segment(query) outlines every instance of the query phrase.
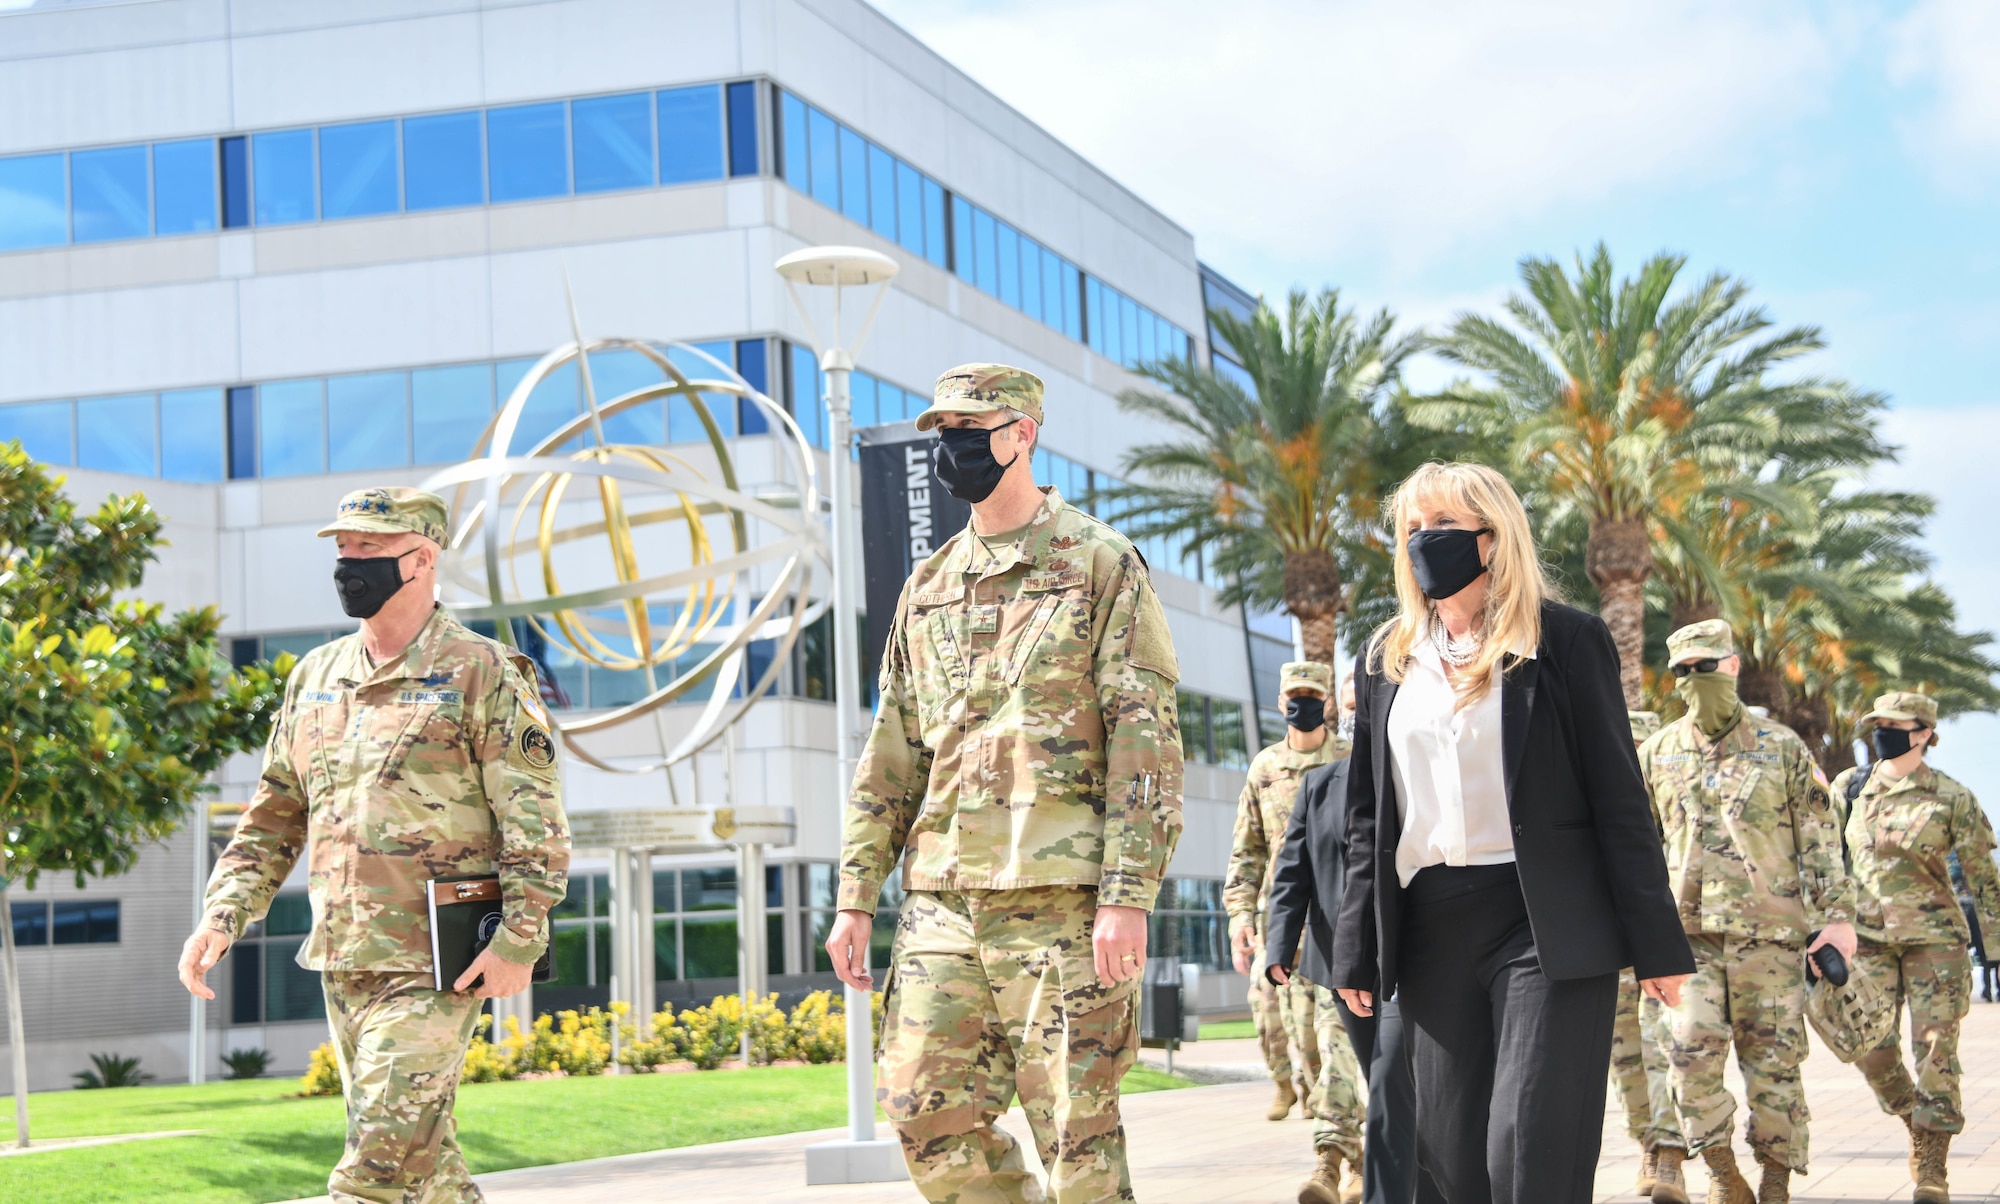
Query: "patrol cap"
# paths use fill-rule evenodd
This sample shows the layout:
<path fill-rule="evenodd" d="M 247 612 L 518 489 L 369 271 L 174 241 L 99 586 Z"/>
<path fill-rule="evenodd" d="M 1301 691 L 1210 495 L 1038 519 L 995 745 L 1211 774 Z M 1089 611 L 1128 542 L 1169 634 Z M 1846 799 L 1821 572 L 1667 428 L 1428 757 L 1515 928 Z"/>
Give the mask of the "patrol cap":
<path fill-rule="evenodd" d="M 1931 745 L 1935 746 L 1937 742 L 1936 732 L 1938 712 L 1936 701 L 1923 693 L 1915 691 L 1894 691 L 1878 696 L 1872 710 L 1862 717 L 1862 724 L 1871 725 L 1879 720 L 1912 721 L 1932 729 Z"/>
<path fill-rule="evenodd" d="M 1898 1006 L 1897 999 L 1872 975 L 1851 971 L 1847 983 L 1839 988 L 1822 977 L 1811 987 L 1807 996 L 1806 1015 L 1813 1028 L 1830 1050 L 1843 1062 L 1851 1063 L 1895 1034 Z"/>
<path fill-rule="evenodd" d="M 1700 621 L 1681 627 L 1668 637 L 1669 664 L 1678 664 L 1686 661 L 1712 658 L 1721 659 L 1737 654 L 1732 629 L 1725 620 L 1717 618 Z"/>
<path fill-rule="evenodd" d="M 989 363 L 971 363 L 952 368 L 941 375 L 935 384 L 933 404 L 915 418 L 919 431 L 927 431 L 938 424 L 943 415 L 950 413 L 981 413 L 1005 409 L 1015 410 L 1041 424 L 1044 381 L 1029 371 L 1005 365 Z"/>
<path fill-rule="evenodd" d="M 1659 713 L 1649 710 L 1630 710 L 1628 713 L 1631 735 L 1635 743 L 1642 743 L 1661 730 L 1663 724 Z"/>
<path fill-rule="evenodd" d="M 335 520 L 317 532 L 320 538 L 346 532 L 385 534 L 409 532 L 425 537 L 442 546 L 448 542 L 448 511 L 445 501 L 436 494 L 409 487 L 376 487 L 350 492 L 339 503 Z"/>
<path fill-rule="evenodd" d="M 1295 690 L 1308 689 L 1330 696 L 1332 692 L 1333 672 L 1331 666 L 1317 661 L 1287 662 L 1281 666 L 1280 695 L 1288 694 Z"/>

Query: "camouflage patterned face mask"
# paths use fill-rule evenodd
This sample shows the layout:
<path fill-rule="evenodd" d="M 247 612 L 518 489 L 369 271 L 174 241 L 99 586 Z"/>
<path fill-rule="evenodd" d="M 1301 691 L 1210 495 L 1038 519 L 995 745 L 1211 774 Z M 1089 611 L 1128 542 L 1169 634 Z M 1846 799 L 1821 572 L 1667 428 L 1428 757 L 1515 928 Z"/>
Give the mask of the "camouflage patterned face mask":
<path fill-rule="evenodd" d="M 1695 672 L 1681 679 L 1677 689 L 1686 703 L 1697 727 L 1711 738 L 1721 733 L 1736 717 L 1739 711 L 1738 684 L 1735 677 L 1719 671 L 1705 673 Z"/>

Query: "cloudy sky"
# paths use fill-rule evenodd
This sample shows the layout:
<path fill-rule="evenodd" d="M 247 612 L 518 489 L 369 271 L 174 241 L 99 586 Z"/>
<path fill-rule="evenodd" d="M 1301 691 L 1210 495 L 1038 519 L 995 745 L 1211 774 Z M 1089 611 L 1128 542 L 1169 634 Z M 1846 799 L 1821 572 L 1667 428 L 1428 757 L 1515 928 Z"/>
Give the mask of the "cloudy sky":
<path fill-rule="evenodd" d="M 1981 0 L 1919 0 L 1904 4 L 1534 0 L 1231 0 L 871 0 L 884 12 L 1194 233 L 1202 258 L 1256 293 L 1337 284 L 1351 302 L 1431 324 L 1505 296 L 1523 254 L 1567 255 L 1603 239 L 1626 266 L 1664 248 L 1690 256 L 1690 274 L 1720 269 L 1745 277 L 1779 323 L 1821 325 L 1831 346 L 1808 369 L 1842 375 L 1894 398 L 1887 436 L 1906 450 L 1887 482 L 1931 491 L 1942 505 L 1929 542 L 1969 626 L 2000 632 L 2000 516 L 2000 382 L 1994 371 L 2000 280 L 2000 6 Z M 2000 812 L 2000 719 L 1948 725 L 1938 759 Z"/>

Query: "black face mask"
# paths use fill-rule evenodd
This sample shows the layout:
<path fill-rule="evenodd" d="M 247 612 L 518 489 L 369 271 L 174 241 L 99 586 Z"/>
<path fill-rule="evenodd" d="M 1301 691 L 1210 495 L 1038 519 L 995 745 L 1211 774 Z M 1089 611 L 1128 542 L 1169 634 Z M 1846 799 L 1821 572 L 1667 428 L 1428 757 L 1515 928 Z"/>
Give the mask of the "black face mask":
<path fill-rule="evenodd" d="M 1910 751 L 1912 747 L 1912 739 L 1917 732 L 1925 729 L 1907 730 L 1878 726 L 1873 729 L 1871 743 L 1879 760 L 1891 760 Z"/>
<path fill-rule="evenodd" d="M 1310 696 L 1298 696 L 1286 700 L 1285 707 L 1286 722 L 1291 727 L 1306 733 L 1324 726 L 1324 698 Z"/>
<path fill-rule="evenodd" d="M 1019 453 L 1005 465 L 999 464 L 991 449 L 991 439 L 994 433 L 1014 424 L 1017 419 L 995 428 L 940 428 L 933 455 L 935 473 L 952 497 L 971 504 L 983 502 L 994 492 L 1005 473 L 1019 459 Z"/>
<path fill-rule="evenodd" d="M 372 618 L 406 583 L 400 573 L 400 560 L 418 550 L 412 549 L 396 556 L 337 559 L 334 578 L 342 610 L 350 617 L 361 619 Z"/>
<path fill-rule="evenodd" d="M 1478 536 L 1491 533 L 1491 529 L 1465 530 L 1452 528 L 1419 530 L 1408 535 L 1407 546 L 1413 572 L 1422 592 L 1433 601 L 1446 599 L 1462 591 L 1487 570 L 1480 558 Z"/>

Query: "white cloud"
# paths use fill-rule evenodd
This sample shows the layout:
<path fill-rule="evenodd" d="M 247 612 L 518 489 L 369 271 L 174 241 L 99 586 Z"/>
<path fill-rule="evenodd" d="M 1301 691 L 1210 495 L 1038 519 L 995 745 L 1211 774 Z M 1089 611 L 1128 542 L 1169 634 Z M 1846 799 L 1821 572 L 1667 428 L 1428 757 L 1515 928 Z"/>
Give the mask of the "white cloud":
<path fill-rule="evenodd" d="M 1744 169 L 1796 122 L 1824 105 L 1847 39 L 1802 6 L 1687 0 L 1605 5 L 1563 0 L 1400 2 L 1396 0 L 1242 0 L 1226 6 L 1192 0 L 877 0 L 877 4 L 952 61 L 1202 237 L 1205 256 L 1279 282 L 1356 255 L 1380 256 L 1394 275 L 1432 265 L 1472 240 L 1561 206 L 1587 204 L 1649 183 L 1684 187 Z"/>
<path fill-rule="evenodd" d="M 1888 64 L 1891 81 L 1927 92 L 1928 107 L 1916 118 L 1903 122 L 1904 137 L 1943 179 L 1962 178 L 1977 168 L 1991 168 L 2000 157 L 2000 74 L 1993 66 L 2000 54 L 2000 7 L 1982 0 L 1923 0 L 1894 25 Z"/>

